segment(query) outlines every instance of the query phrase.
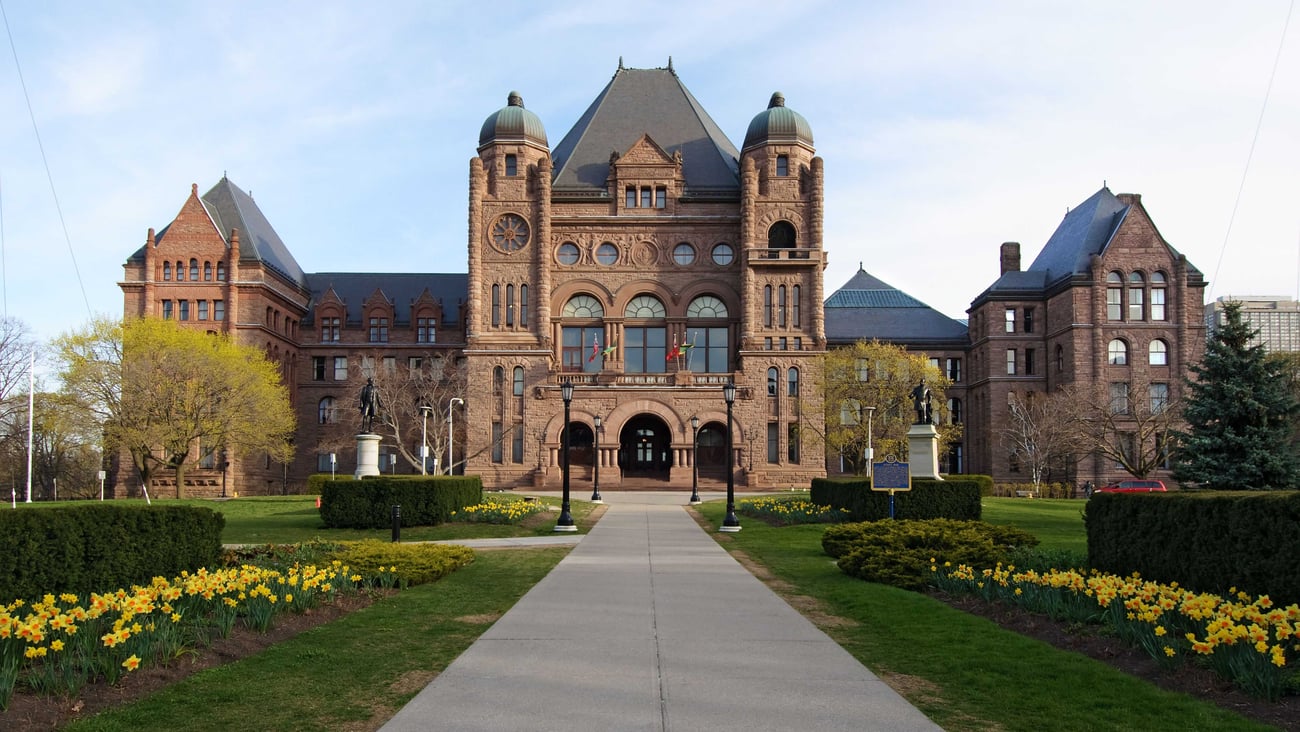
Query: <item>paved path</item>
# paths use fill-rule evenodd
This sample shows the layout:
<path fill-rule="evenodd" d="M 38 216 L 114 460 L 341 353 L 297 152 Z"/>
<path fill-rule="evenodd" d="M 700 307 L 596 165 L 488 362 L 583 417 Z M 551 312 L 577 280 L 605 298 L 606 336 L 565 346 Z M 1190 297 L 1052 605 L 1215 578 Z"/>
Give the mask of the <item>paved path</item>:
<path fill-rule="evenodd" d="M 602 730 L 690 731 L 711 729 L 756 731 L 883 730 L 936 730 L 935 725 L 731 558 L 682 508 L 683 494 L 609 493 L 607 514 L 564 560 L 381 729 L 391 732 L 414 731 Z"/>

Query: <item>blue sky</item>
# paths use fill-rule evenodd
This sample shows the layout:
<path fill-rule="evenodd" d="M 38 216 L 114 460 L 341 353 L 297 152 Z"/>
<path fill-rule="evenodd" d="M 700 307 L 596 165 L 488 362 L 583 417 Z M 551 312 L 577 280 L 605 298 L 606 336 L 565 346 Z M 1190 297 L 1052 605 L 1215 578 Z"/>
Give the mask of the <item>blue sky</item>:
<path fill-rule="evenodd" d="M 247 2 L 1 0 L 62 213 L 61 221 L 8 41 L 0 56 L 0 161 L 5 309 L 44 339 L 83 324 L 91 312 L 119 314 L 122 261 L 176 214 L 194 182 L 204 192 L 225 174 L 251 193 L 306 271 L 464 272 L 468 167 L 482 122 L 517 89 L 556 145 L 623 61 L 637 69 L 673 65 L 682 80 L 736 144 L 776 89 L 810 122 L 826 171 L 826 293 L 844 284 L 862 263 L 868 271 L 956 318 L 997 275 L 1000 242 L 1020 241 L 1027 267 L 1065 213 L 1107 183 L 1113 191 L 1139 193 L 1163 235 L 1212 281 L 1206 298 L 1237 294 L 1296 295 L 1300 229 L 1300 17 L 1295 19 L 1278 58 L 1291 1 L 1224 2 L 767 2 L 712 1 L 636 3 Z M 1277 73 L 1257 140 L 1255 134 L 1276 57 Z"/>

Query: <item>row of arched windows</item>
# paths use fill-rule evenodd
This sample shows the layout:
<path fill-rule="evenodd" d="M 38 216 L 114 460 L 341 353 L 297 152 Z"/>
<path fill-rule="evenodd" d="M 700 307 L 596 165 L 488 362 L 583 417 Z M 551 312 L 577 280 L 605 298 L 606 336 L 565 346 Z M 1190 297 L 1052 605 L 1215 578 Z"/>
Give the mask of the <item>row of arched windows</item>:
<path fill-rule="evenodd" d="M 201 278 L 200 280 L 200 264 L 198 259 L 192 257 L 189 261 L 187 278 L 185 262 L 178 260 L 174 263 L 174 273 L 175 281 L 214 281 L 214 267 L 211 261 L 202 261 Z M 173 263 L 165 260 L 162 264 L 162 281 L 173 281 Z M 215 281 L 226 281 L 225 263 L 218 261 L 215 266 Z"/>
<path fill-rule="evenodd" d="M 1130 365 L 1129 345 L 1125 340 L 1117 338 L 1111 340 L 1108 345 L 1108 364 L 1117 366 Z M 1148 345 L 1147 364 L 1153 366 L 1168 366 L 1168 344 L 1163 340 L 1158 338 L 1152 340 Z"/>
<path fill-rule="evenodd" d="M 1148 277 L 1140 271 L 1132 271 L 1126 276 L 1120 271 L 1112 271 L 1107 274 L 1106 304 L 1108 321 L 1163 321 L 1167 319 L 1166 306 L 1167 286 L 1168 282 L 1166 274 L 1160 271 L 1152 272 Z"/>
<path fill-rule="evenodd" d="M 607 337 L 604 324 L 599 321 L 605 317 L 605 309 L 599 299 L 586 293 L 572 296 L 562 308 L 561 359 L 563 371 L 596 372 L 602 370 L 605 359 L 622 360 L 625 373 L 664 373 L 673 362 L 681 369 L 707 373 L 724 373 L 731 370 L 730 334 L 727 320 L 729 312 L 725 302 L 713 295 L 700 295 L 689 301 L 686 310 L 687 326 L 684 332 L 670 334 L 666 323 L 667 309 L 659 298 L 650 294 L 636 295 L 624 307 L 623 323 Z"/>

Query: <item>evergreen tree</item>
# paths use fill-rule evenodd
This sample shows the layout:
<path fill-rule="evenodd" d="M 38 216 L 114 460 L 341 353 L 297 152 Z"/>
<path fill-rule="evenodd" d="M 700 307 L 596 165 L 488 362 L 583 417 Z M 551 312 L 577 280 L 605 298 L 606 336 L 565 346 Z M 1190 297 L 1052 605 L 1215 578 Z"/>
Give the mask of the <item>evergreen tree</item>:
<path fill-rule="evenodd" d="M 1300 473 L 1294 452 L 1289 449 L 1289 436 L 1297 405 L 1277 361 L 1268 359 L 1261 345 L 1250 345 L 1255 333 L 1241 318 L 1239 303 L 1225 303 L 1224 320 L 1208 343 L 1203 360 L 1190 368 L 1196 378 L 1189 381 L 1189 394 L 1184 413 L 1187 431 L 1179 434 L 1174 476 L 1180 481 L 1195 483 L 1209 489 L 1264 490 L 1293 488 Z"/>

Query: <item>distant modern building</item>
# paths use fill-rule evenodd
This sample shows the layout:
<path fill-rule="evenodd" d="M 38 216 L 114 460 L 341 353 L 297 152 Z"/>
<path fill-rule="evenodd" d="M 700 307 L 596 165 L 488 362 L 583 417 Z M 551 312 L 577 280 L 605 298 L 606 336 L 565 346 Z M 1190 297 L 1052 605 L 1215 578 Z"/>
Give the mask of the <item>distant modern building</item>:
<path fill-rule="evenodd" d="M 450 409 L 456 434 L 434 457 L 482 477 L 488 488 L 559 487 L 565 432 L 576 479 L 584 486 L 599 468 L 602 488 L 689 487 L 695 469 L 716 487 L 734 462 L 737 484 L 749 488 L 801 486 L 835 468 L 805 436 L 821 432 L 824 412 L 814 386 L 825 350 L 873 338 L 925 354 L 951 378 L 950 411 L 965 427 L 942 467 L 949 472 L 986 473 L 1001 481 L 1024 481 L 999 440 L 1011 392 L 1047 392 L 1075 383 L 1153 383 L 1175 396 L 1204 343 L 1203 278 L 1156 230 L 1137 196 L 1101 190 L 1069 213 L 1030 267 L 1021 271 L 1019 244 L 1002 244 L 1000 278 L 973 299 L 968 323 L 948 317 L 867 273 L 865 266 L 827 299 L 822 273 L 834 243 L 823 241 L 824 181 L 810 126 L 777 92 L 754 117 L 736 147 L 671 68 L 633 69 L 620 65 L 611 80 L 554 148 L 541 121 L 515 92 L 484 121 L 470 162 L 466 273 L 304 272 L 251 197 L 224 177 L 203 196 L 195 185 L 174 219 L 127 259 L 122 282 L 125 315 L 168 318 L 263 348 L 279 365 L 298 417 L 297 456 L 287 463 L 198 444 L 199 466 L 186 474 L 190 495 L 293 493 L 312 473 L 355 470 L 355 453 L 336 441 L 342 414 L 356 410 L 356 369 L 429 371 L 434 363 L 460 363 L 468 376 L 460 396 L 429 405 L 433 429 L 444 430 Z M 1121 473 L 1097 457 L 1052 479 L 1102 482 Z M 729 456 L 723 384 L 737 385 Z M 401 434 L 408 454 L 419 454 L 420 428 Z M 384 471 L 418 472 L 418 466 L 390 460 Z M 567 424 L 561 385 L 575 385 Z M 121 470 L 122 496 L 137 485 Z M 158 475 L 156 488 L 164 494 L 173 476 Z M 851 251 L 865 263 L 884 252 Z"/>
<path fill-rule="evenodd" d="M 1223 321 L 1223 305 L 1227 302 L 1239 303 L 1243 322 L 1258 332 L 1252 343 L 1264 346 L 1268 352 L 1300 352 L 1300 303 L 1291 297 L 1279 296 L 1222 296 L 1205 306 L 1205 321 L 1208 331 L 1212 334 Z"/>

